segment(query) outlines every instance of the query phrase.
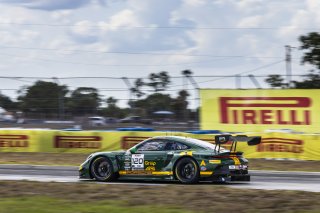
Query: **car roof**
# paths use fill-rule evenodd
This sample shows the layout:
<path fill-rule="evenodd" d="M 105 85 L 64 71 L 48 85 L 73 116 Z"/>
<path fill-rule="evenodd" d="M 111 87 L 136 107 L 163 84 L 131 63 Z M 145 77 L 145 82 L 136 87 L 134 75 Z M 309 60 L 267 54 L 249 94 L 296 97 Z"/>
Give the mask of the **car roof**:
<path fill-rule="evenodd" d="M 205 141 L 184 136 L 156 136 L 151 139 L 160 139 L 171 140 L 184 143 L 194 148 L 201 147 L 207 149 L 214 149 L 215 147 L 215 145 Z"/>
<path fill-rule="evenodd" d="M 187 140 L 188 138 L 189 137 L 181 136 L 156 136 L 152 138 L 161 139 L 169 139 L 177 141 L 182 141 L 182 142 Z"/>

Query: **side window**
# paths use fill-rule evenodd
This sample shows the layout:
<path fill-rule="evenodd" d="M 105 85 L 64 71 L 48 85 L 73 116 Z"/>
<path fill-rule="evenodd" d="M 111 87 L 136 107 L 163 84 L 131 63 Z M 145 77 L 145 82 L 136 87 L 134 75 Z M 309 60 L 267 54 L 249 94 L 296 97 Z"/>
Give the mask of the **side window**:
<path fill-rule="evenodd" d="M 185 150 L 190 148 L 190 147 L 184 144 L 177 142 L 176 143 L 176 150 Z"/>
<path fill-rule="evenodd" d="M 144 143 L 139 147 L 138 147 L 137 151 L 161 151 L 165 150 L 166 143 L 165 141 L 157 140 L 151 140 L 153 141 L 148 141 Z"/>
<path fill-rule="evenodd" d="M 182 143 L 173 141 L 169 141 L 171 142 L 168 142 L 165 148 L 165 150 L 185 150 L 190 149 L 190 147 Z"/>

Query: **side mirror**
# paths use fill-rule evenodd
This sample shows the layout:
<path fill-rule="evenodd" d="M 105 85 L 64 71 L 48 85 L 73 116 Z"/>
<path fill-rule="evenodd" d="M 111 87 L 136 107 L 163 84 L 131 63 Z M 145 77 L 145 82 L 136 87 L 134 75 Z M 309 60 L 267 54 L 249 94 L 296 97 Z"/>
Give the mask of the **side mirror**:
<path fill-rule="evenodd" d="M 248 142 L 247 142 L 249 146 L 251 146 L 260 144 L 262 139 L 261 136 L 254 136 L 256 137 L 252 137 L 249 141 L 248 139 Z"/>
<path fill-rule="evenodd" d="M 137 148 L 135 147 L 134 147 L 129 150 L 131 154 L 135 154 L 137 152 Z"/>
<path fill-rule="evenodd" d="M 215 143 L 218 144 L 223 144 L 227 143 L 230 139 L 231 135 L 219 135 L 215 136 Z"/>

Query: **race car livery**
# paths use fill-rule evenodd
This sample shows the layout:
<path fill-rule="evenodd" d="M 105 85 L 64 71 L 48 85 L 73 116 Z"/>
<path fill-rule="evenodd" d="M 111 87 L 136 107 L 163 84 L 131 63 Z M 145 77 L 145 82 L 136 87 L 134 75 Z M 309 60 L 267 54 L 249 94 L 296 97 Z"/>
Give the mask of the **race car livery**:
<path fill-rule="evenodd" d="M 110 181 L 118 179 L 169 180 L 175 180 L 184 183 L 196 183 L 201 180 L 222 182 L 231 181 L 250 181 L 250 176 L 248 173 L 248 160 L 243 157 L 241 152 L 236 151 L 237 142 L 246 142 L 250 145 L 258 145 L 261 141 L 261 137 L 255 136 L 255 137 L 223 135 L 217 135 L 215 138 L 215 144 L 200 140 L 187 137 L 175 136 L 160 136 L 147 139 L 131 148 L 126 151 L 104 152 L 92 153 L 79 168 L 79 177 L 85 179 L 94 179 L 98 181 Z M 222 147 L 223 144 L 229 144 L 230 151 Z"/>

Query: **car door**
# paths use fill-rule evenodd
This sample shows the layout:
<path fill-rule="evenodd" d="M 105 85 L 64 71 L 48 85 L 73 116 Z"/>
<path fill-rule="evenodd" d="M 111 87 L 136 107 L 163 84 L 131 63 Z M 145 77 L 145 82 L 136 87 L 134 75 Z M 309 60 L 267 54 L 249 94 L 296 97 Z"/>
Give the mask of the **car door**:
<path fill-rule="evenodd" d="M 153 139 L 148 141 L 147 141 L 137 148 L 137 149 L 136 153 L 132 154 L 131 158 L 131 164 L 132 170 L 143 170 L 151 174 L 155 171 L 161 171 L 166 164 L 168 155 L 166 148 L 168 143 L 168 141 L 161 139 Z"/>

